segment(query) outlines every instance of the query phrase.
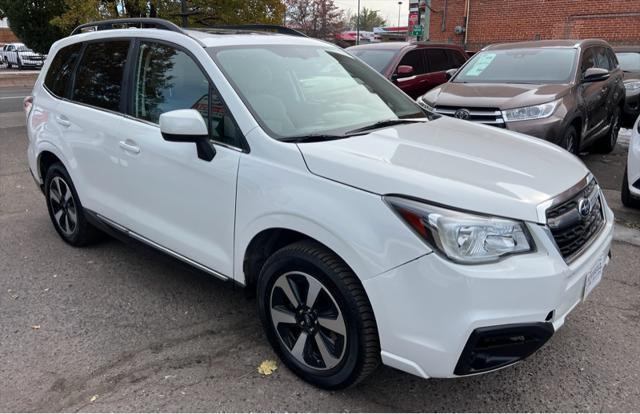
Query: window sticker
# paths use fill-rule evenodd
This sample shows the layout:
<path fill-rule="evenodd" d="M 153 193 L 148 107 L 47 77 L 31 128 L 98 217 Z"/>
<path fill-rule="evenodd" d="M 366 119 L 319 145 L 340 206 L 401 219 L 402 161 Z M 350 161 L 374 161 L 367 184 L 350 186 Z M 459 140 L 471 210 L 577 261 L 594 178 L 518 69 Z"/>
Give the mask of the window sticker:
<path fill-rule="evenodd" d="M 477 77 L 489 66 L 496 56 L 496 53 L 486 53 L 478 57 L 471 68 L 465 72 L 464 76 Z"/>

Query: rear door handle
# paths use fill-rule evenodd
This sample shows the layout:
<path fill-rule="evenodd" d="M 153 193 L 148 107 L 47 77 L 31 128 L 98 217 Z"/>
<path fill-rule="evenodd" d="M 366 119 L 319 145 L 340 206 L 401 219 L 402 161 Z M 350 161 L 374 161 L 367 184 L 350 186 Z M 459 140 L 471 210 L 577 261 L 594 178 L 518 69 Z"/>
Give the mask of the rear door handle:
<path fill-rule="evenodd" d="M 55 118 L 56 122 L 60 125 L 66 127 L 72 126 L 71 125 L 71 123 L 67 117 L 63 115 L 57 115 Z"/>
<path fill-rule="evenodd" d="M 127 141 L 120 141 L 119 144 L 120 148 L 128 152 L 136 154 L 140 153 L 140 149 L 134 141 L 130 140 L 125 140 Z"/>

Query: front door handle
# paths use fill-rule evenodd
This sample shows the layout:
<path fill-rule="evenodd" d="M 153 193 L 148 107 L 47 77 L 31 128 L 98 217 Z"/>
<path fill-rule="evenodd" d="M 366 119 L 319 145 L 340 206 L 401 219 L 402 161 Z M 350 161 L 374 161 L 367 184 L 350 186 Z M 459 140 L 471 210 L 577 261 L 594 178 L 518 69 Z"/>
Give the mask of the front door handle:
<path fill-rule="evenodd" d="M 62 115 L 56 115 L 55 118 L 56 122 L 60 125 L 66 127 L 72 126 L 71 125 L 71 123 L 66 116 Z"/>
<path fill-rule="evenodd" d="M 140 153 L 140 149 L 136 144 L 136 143 L 130 140 L 125 140 L 127 141 L 120 141 L 119 144 L 120 148 L 128 152 L 136 154 Z"/>

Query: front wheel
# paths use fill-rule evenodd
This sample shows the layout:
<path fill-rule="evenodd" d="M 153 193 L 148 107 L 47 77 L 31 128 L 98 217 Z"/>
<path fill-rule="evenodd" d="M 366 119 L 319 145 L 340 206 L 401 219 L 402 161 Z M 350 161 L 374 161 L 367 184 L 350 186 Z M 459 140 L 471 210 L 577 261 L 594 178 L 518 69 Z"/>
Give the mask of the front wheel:
<path fill-rule="evenodd" d="M 262 323 L 270 343 L 287 367 L 303 379 L 319 387 L 327 389 L 340 389 L 354 385 L 369 375 L 380 363 L 380 349 L 376 324 L 371 306 L 360 282 L 355 275 L 339 257 L 325 247 L 313 241 L 301 241 L 282 248 L 271 256 L 262 268 L 257 286 L 259 311 Z"/>
<path fill-rule="evenodd" d="M 569 126 L 565 132 L 560 145 L 562 147 L 569 152 L 575 155 L 579 155 L 579 150 L 580 148 L 578 135 L 576 130 L 574 126 Z"/>
<path fill-rule="evenodd" d="M 611 125 L 607 135 L 599 139 L 594 146 L 594 148 L 597 152 L 605 154 L 611 153 L 614 149 L 616 145 L 621 124 L 621 111 L 619 107 L 616 107 L 612 115 L 611 121 Z"/>

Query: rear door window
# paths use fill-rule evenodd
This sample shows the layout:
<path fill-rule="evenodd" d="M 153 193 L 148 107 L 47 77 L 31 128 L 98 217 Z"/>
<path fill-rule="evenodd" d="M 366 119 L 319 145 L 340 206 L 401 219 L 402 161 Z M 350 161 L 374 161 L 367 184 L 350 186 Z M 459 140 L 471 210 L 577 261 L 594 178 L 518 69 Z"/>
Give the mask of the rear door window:
<path fill-rule="evenodd" d="M 403 56 L 402 60 L 400 61 L 399 65 L 405 65 L 412 66 L 414 70 L 413 74 L 418 75 L 423 74 L 427 72 L 422 54 L 419 50 L 411 50 Z"/>
<path fill-rule="evenodd" d="M 451 68 L 447 55 L 443 49 L 426 49 L 426 55 L 430 72 L 436 72 L 445 71 Z"/>
<path fill-rule="evenodd" d="M 113 111 L 119 111 L 123 93 L 122 88 L 123 75 L 130 43 L 128 40 L 113 40 L 115 41 L 93 42 L 87 44 L 78 68 L 73 89 L 72 99 L 78 102 Z"/>
<path fill-rule="evenodd" d="M 463 55 L 459 52 L 455 50 L 446 49 L 445 52 L 449 58 L 450 68 L 460 68 L 465 62 L 466 61 Z"/>
<path fill-rule="evenodd" d="M 59 97 L 68 97 L 70 90 L 70 84 L 74 68 L 81 51 L 82 43 L 78 43 L 62 48 L 55 56 L 47 72 L 44 83 L 48 90 L 55 95 Z"/>

